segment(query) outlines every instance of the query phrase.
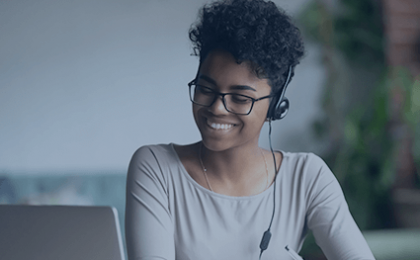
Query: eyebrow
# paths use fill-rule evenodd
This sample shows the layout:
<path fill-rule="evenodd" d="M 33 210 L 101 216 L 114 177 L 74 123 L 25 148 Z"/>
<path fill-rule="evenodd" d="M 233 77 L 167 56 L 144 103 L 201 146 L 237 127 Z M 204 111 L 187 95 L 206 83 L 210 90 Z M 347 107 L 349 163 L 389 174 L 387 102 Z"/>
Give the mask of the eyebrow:
<path fill-rule="evenodd" d="M 237 90 L 248 90 L 255 91 L 257 90 L 247 85 L 235 85 L 230 88 Z M 216 86 L 217 85 L 216 81 L 209 77 L 204 75 L 200 75 L 199 78 L 204 80 L 211 84 L 212 84 Z"/>

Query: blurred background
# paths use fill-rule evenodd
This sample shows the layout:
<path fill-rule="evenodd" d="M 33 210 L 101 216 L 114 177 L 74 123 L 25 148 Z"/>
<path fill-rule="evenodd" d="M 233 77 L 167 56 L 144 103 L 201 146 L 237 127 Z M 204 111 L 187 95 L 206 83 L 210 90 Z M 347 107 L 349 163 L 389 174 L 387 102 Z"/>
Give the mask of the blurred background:
<path fill-rule="evenodd" d="M 138 0 L 12 1 L 0 0 L 0 204 L 111 205 L 119 210 L 121 228 L 124 219 L 126 170 L 132 154 L 142 145 L 161 143 L 185 144 L 198 141 L 200 137 L 193 119 L 186 85 L 195 75 L 198 63 L 188 39 L 188 29 L 196 19 L 198 10 L 207 0 Z M 276 0 L 277 4 L 291 15 L 303 33 L 307 53 L 299 66 L 286 94 L 292 105 L 286 119 L 273 123 L 273 146 L 284 151 L 316 152 L 327 162 L 341 184 L 353 216 L 365 235 L 377 259 L 419 259 L 420 197 L 419 171 L 420 167 L 420 0 Z M 307 259 L 326 259 L 310 234 L 301 253 Z M 268 148 L 268 127 L 264 126 L 259 143 Z"/>

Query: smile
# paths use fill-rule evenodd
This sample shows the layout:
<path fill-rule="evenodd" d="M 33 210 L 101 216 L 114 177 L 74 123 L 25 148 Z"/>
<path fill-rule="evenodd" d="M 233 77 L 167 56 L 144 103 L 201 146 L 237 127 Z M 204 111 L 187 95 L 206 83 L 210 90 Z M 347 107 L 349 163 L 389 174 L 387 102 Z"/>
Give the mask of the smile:
<path fill-rule="evenodd" d="M 233 124 L 223 124 L 212 122 L 208 120 L 207 123 L 211 128 L 218 130 L 226 130 L 231 128 L 235 125 Z"/>

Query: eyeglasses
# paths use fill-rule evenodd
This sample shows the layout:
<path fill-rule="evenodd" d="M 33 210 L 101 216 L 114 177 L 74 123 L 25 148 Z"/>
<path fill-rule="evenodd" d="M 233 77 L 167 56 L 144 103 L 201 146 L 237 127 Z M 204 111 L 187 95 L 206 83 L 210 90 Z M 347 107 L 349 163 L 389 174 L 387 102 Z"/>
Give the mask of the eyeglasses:
<path fill-rule="evenodd" d="M 195 104 L 202 106 L 208 107 L 212 106 L 218 97 L 218 96 L 222 96 L 222 101 L 225 108 L 228 112 L 238 115 L 249 115 L 252 109 L 255 102 L 268 98 L 272 97 L 272 95 L 265 96 L 257 99 L 244 95 L 240 94 L 232 93 L 221 93 L 212 89 L 198 84 L 194 80 L 188 83 L 189 88 L 190 100 Z"/>

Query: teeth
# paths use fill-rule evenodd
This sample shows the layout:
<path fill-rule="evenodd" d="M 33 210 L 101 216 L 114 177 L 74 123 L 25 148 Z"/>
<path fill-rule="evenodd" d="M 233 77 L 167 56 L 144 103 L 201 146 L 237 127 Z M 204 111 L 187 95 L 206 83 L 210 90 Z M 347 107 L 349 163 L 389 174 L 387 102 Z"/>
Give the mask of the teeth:
<path fill-rule="evenodd" d="M 234 126 L 232 125 L 234 124 L 225 124 L 211 123 L 210 126 L 215 129 L 229 129 Z"/>

